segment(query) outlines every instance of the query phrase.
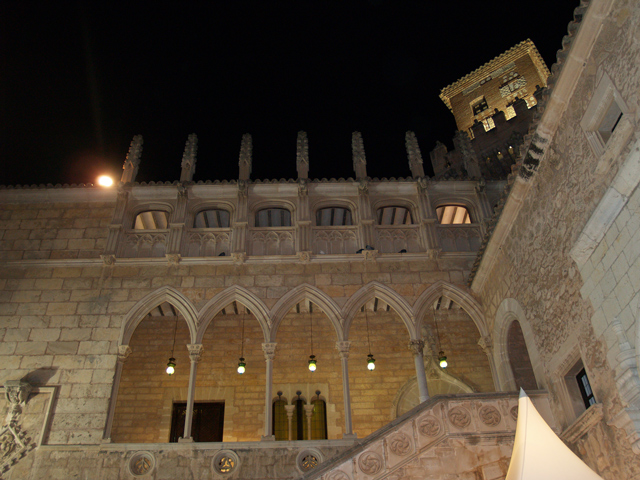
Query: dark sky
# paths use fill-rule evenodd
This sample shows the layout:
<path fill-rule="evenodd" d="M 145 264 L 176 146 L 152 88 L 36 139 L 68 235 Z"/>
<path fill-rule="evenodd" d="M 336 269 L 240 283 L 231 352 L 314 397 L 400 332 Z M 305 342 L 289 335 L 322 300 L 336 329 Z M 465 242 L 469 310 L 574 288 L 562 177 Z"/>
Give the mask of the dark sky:
<path fill-rule="evenodd" d="M 92 183 L 103 170 L 118 176 L 133 134 L 144 135 L 144 148 L 138 181 L 178 180 L 183 147 L 189 133 L 197 133 L 200 142 L 195 180 L 237 179 L 240 139 L 244 132 L 254 135 L 253 178 L 295 178 L 296 133 L 307 130 L 310 147 L 310 177 L 352 177 L 351 131 L 362 130 L 370 177 L 409 176 L 404 143 L 404 131 L 415 130 L 426 162 L 437 139 L 449 145 L 456 127 L 452 116 L 438 97 L 439 90 L 526 38 L 532 38 L 550 68 L 578 0 L 539 0 L 535 2 L 421 1 L 380 0 L 327 2 L 300 0 L 293 2 L 268 1 L 190 2 L 36 2 L 4 0 L 0 6 L 0 184 L 65 183 Z"/>

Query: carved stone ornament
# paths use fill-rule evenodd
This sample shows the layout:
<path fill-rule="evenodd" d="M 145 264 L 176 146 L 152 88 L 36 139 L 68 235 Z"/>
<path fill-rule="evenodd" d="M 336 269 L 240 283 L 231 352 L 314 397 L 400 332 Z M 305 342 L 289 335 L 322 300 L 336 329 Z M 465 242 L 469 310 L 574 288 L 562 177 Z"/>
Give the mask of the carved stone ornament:
<path fill-rule="evenodd" d="M 237 252 L 235 252 L 231 254 L 231 255 L 235 264 L 243 264 L 245 261 L 246 256 L 245 253 Z"/>
<path fill-rule="evenodd" d="M 166 254 L 166 258 L 167 260 L 169 265 L 173 265 L 174 266 L 179 264 L 181 260 L 181 255 L 179 254 Z"/>
<path fill-rule="evenodd" d="M 423 355 L 423 352 L 425 344 L 423 340 L 411 340 L 409 344 L 408 345 L 409 351 L 410 349 L 414 356 L 419 355 Z"/>
<path fill-rule="evenodd" d="M 471 416 L 469 412 L 465 408 L 461 407 L 453 407 L 448 413 L 448 417 L 450 422 L 455 426 L 459 428 L 466 428 L 471 422 Z"/>
<path fill-rule="evenodd" d="M 430 415 L 426 417 L 419 423 L 418 430 L 422 435 L 429 437 L 435 437 L 439 434 L 442 429 L 440 422 L 436 417 Z"/>
<path fill-rule="evenodd" d="M 517 421 L 518 413 L 518 405 L 514 405 L 510 410 L 510 414 L 513 420 L 516 421 Z"/>
<path fill-rule="evenodd" d="M 361 194 L 365 195 L 369 193 L 368 188 L 369 185 L 367 180 L 365 179 L 360 179 L 358 183 L 358 189 Z"/>
<path fill-rule="evenodd" d="M 310 261 L 311 259 L 311 252 L 309 251 L 300 251 L 299 250 L 298 255 L 299 260 L 306 263 Z"/>
<path fill-rule="evenodd" d="M 358 465 L 362 472 L 368 475 L 374 475 L 380 472 L 382 468 L 383 464 L 383 460 L 377 453 L 371 452 L 364 452 L 358 459 Z"/>
<path fill-rule="evenodd" d="M 152 453 L 148 452 L 138 452 L 132 456 L 129 462 L 129 468 L 130 472 L 133 476 L 140 477 L 146 475 L 152 471 L 155 466 L 155 458 Z"/>
<path fill-rule="evenodd" d="M 189 354 L 191 362 L 198 362 L 200 359 L 203 352 L 203 345 L 201 344 L 188 344 L 187 347 Z"/>
<path fill-rule="evenodd" d="M 238 180 L 237 185 L 238 191 L 238 195 L 242 197 L 247 197 L 248 185 L 249 182 L 245 180 Z"/>
<path fill-rule="evenodd" d="M 376 261 L 376 260 L 379 255 L 379 251 L 377 250 L 363 250 L 363 254 L 365 261 Z"/>
<path fill-rule="evenodd" d="M 326 480 L 351 480 L 349 476 L 345 473 L 341 471 L 335 471 L 326 476 Z"/>
<path fill-rule="evenodd" d="M 498 425 L 501 421 L 501 415 L 495 407 L 490 405 L 487 405 L 480 408 L 479 412 L 479 416 L 482 422 L 486 425 L 494 427 Z"/>
<path fill-rule="evenodd" d="M 32 387 L 29 383 L 19 380 L 8 381 L 4 384 L 6 400 L 11 406 L 6 418 L 5 423 L 0 430 L 0 474 L 6 471 L 29 451 L 35 447 L 35 443 L 30 443 L 31 440 L 22 429 L 20 423 L 22 408 L 28 400 L 29 395 L 32 390 Z"/>
<path fill-rule="evenodd" d="M 340 358 L 343 359 L 348 359 L 349 357 L 349 351 L 351 343 L 352 342 L 346 341 L 337 341 L 336 344 L 336 348 L 339 352 Z"/>
<path fill-rule="evenodd" d="M 117 361 L 121 363 L 124 363 L 132 352 L 131 348 L 127 345 L 121 345 L 119 346 L 118 347 L 118 354 Z"/>
<path fill-rule="evenodd" d="M 400 432 L 396 434 L 391 436 L 388 441 L 389 448 L 395 455 L 400 456 L 404 456 L 410 453 L 412 448 L 412 443 L 410 437 L 404 433 Z"/>
<path fill-rule="evenodd" d="M 299 196 L 307 196 L 308 194 L 308 183 L 309 183 L 308 179 L 304 178 L 299 178 L 298 181 L 298 192 Z"/>
<path fill-rule="evenodd" d="M 213 469 L 219 474 L 224 475 L 230 474 L 238 469 L 239 462 L 239 458 L 236 453 L 230 450 L 222 450 L 216 454 L 212 462 Z"/>
<path fill-rule="evenodd" d="M 277 343 L 264 343 L 263 342 L 262 347 L 265 357 L 266 360 L 272 360 L 275 358 L 275 354 L 277 345 Z"/>
<path fill-rule="evenodd" d="M 101 259 L 102 259 L 104 265 L 110 266 L 115 264 L 116 260 L 115 255 L 111 254 L 106 254 L 108 255 L 101 255 Z"/>

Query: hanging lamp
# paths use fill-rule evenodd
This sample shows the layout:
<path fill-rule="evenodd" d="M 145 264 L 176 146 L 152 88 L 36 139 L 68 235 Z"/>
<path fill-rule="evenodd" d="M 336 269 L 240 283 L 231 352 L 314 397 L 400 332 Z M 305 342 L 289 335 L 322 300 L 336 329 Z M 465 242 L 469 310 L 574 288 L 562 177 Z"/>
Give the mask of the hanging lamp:
<path fill-rule="evenodd" d="M 241 341 L 241 356 L 240 356 L 237 368 L 237 373 L 241 375 L 246 372 L 246 364 L 245 359 L 243 355 L 244 339 L 244 329 L 245 315 L 244 312 L 242 318 Z M 246 314 L 246 309 L 245 312 Z"/>
<path fill-rule="evenodd" d="M 369 371 L 373 371 L 375 368 L 375 359 L 371 352 L 371 347 L 369 331 L 368 318 L 366 304 L 366 302 L 363 308 L 364 308 L 367 336 L 369 353 L 367 356 L 367 367 Z"/>
<path fill-rule="evenodd" d="M 174 357 L 175 345 L 177 332 L 178 318 L 176 314 L 176 319 L 175 323 L 173 341 L 172 351 L 171 355 L 167 364 L 166 373 L 169 375 L 173 375 L 175 371 L 176 364 L 176 360 Z"/>
<path fill-rule="evenodd" d="M 443 350 L 439 350 L 438 356 L 439 366 L 444 370 L 448 365 L 447 358 L 445 355 Z M 437 317 L 438 304 L 436 303 L 434 306 L 434 321 L 436 329 L 437 343 L 442 347 L 439 336 Z"/>
<path fill-rule="evenodd" d="M 312 328 L 313 324 L 312 313 L 311 302 L 309 302 L 310 327 L 310 334 L 311 354 L 309 357 L 308 363 L 308 367 L 311 372 L 316 372 L 317 363 L 315 355 L 313 355 L 313 332 Z"/>

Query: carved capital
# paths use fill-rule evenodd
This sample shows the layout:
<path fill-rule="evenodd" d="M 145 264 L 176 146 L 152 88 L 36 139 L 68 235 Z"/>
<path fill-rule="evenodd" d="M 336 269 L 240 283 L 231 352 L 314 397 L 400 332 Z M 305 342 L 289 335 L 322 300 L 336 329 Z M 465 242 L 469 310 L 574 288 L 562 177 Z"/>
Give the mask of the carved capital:
<path fill-rule="evenodd" d="M 421 193 L 427 190 L 429 185 L 432 181 L 428 178 L 430 177 L 423 176 L 416 179 L 419 187 L 421 191 Z"/>
<path fill-rule="evenodd" d="M 339 352 L 340 358 L 343 359 L 348 359 L 349 357 L 349 351 L 351 343 L 352 342 L 346 341 L 337 341 L 336 344 L 336 348 Z"/>
<path fill-rule="evenodd" d="M 492 355 L 492 343 L 491 338 L 490 336 L 486 336 L 481 338 L 480 338 L 477 343 L 489 357 Z"/>
<path fill-rule="evenodd" d="M 298 181 L 298 192 L 299 196 L 307 196 L 308 194 L 308 183 L 309 183 L 308 179 L 304 178 L 299 178 Z"/>
<path fill-rule="evenodd" d="M 165 254 L 166 258 L 169 265 L 173 265 L 174 266 L 179 264 L 181 260 L 181 255 L 179 254 Z"/>
<path fill-rule="evenodd" d="M 117 361 L 120 363 L 125 363 L 128 357 L 132 352 L 131 348 L 127 345 L 119 345 L 118 348 L 118 356 Z"/>
<path fill-rule="evenodd" d="M 188 197 L 188 188 L 186 183 L 182 182 L 183 183 L 179 183 L 177 187 L 178 191 L 178 197 L 180 198 L 187 199 Z"/>
<path fill-rule="evenodd" d="M 304 405 L 304 410 L 307 418 L 310 419 L 312 415 L 315 405 L 313 404 L 309 404 L 311 405 Z"/>
<path fill-rule="evenodd" d="M 411 340 L 409 344 L 408 345 L 409 350 L 411 350 L 414 356 L 423 355 L 423 352 L 425 344 L 423 340 Z"/>
<path fill-rule="evenodd" d="M 273 360 L 275 357 L 275 355 L 277 343 L 263 343 L 262 346 L 263 351 L 265 356 L 265 360 Z"/>
<path fill-rule="evenodd" d="M 301 261 L 305 263 L 309 262 L 311 259 L 311 253 L 313 252 L 307 251 L 299 251 L 297 254 L 300 261 Z"/>
<path fill-rule="evenodd" d="M 6 401 L 7 400 L 15 410 L 15 408 L 25 404 L 33 387 L 28 382 L 21 380 L 11 380 L 4 383 Z"/>
<path fill-rule="evenodd" d="M 368 188 L 368 180 L 364 179 L 360 179 L 358 182 L 358 189 L 359 193 L 363 195 L 367 195 L 369 193 Z"/>
<path fill-rule="evenodd" d="M 111 254 L 107 254 L 105 255 L 101 255 L 101 259 L 102 259 L 104 265 L 109 266 L 114 265 L 116 261 L 116 259 L 115 255 Z"/>
<path fill-rule="evenodd" d="M 196 363 L 200 360 L 203 350 L 203 345 L 201 344 L 187 344 L 187 347 L 189 354 L 190 359 L 192 363 Z"/>
<path fill-rule="evenodd" d="M 244 180 L 238 180 L 237 185 L 238 191 L 238 195 L 241 197 L 246 197 L 248 192 L 248 181 Z"/>
<path fill-rule="evenodd" d="M 296 406 L 294 405 L 286 405 L 284 406 L 288 419 L 292 419 L 293 418 L 293 414 L 295 410 Z"/>

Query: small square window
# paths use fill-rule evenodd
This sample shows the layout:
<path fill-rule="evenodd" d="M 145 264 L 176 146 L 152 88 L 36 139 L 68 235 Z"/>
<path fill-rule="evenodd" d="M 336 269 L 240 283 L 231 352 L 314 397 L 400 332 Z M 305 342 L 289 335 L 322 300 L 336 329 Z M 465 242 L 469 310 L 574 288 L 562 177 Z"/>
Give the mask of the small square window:
<path fill-rule="evenodd" d="M 486 100 L 483 96 L 480 100 L 475 101 L 472 105 L 473 115 L 475 116 L 484 111 L 488 109 L 488 105 Z"/>
<path fill-rule="evenodd" d="M 597 130 L 604 145 L 606 145 L 620 121 L 623 115 L 623 113 L 619 105 L 613 100 L 610 105 L 599 124 Z"/>
<path fill-rule="evenodd" d="M 595 398 L 588 379 L 586 372 L 583 367 L 576 376 L 576 380 L 578 384 L 578 387 L 582 396 L 584 403 L 586 409 L 595 404 L 596 402 Z"/>

